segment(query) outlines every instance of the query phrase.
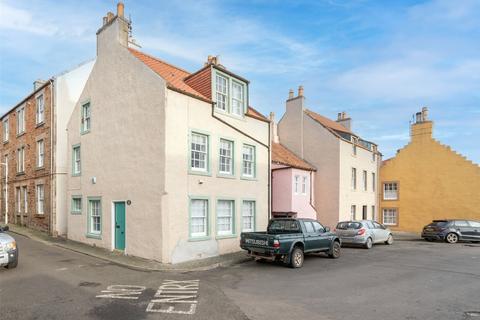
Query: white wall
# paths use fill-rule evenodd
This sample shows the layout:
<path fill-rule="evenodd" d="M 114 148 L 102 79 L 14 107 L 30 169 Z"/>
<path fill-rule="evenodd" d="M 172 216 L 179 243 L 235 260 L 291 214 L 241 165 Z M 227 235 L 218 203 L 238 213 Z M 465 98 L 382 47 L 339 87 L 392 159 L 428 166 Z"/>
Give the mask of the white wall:
<path fill-rule="evenodd" d="M 167 136 L 166 145 L 166 191 L 163 197 L 165 206 L 163 211 L 167 213 L 163 231 L 167 235 L 163 244 L 165 252 L 164 262 L 174 263 L 239 251 L 239 236 L 242 231 L 241 224 L 241 205 L 243 200 L 256 200 L 256 230 L 265 230 L 268 222 L 268 187 L 269 165 L 268 149 L 260 143 L 255 141 L 215 119 L 211 115 L 211 104 L 168 90 L 167 96 L 166 127 Z M 189 241 L 189 196 L 204 196 L 209 198 L 210 210 L 209 216 L 210 234 L 208 240 L 196 241 Z M 189 136 L 190 130 L 198 130 L 209 135 L 210 147 L 210 176 L 189 174 Z M 220 197 L 235 200 L 235 235 L 228 238 L 221 238 L 216 236 L 216 202 Z M 218 115 L 224 120 L 259 140 L 268 144 L 268 136 L 269 130 L 268 123 L 248 117 L 241 119 Z M 234 140 L 234 178 L 219 177 L 218 173 L 219 149 L 219 138 Z M 254 145 L 256 150 L 256 178 L 252 180 L 241 179 L 242 143 Z"/>
<path fill-rule="evenodd" d="M 69 120 L 75 105 L 76 104 L 94 65 L 95 61 L 91 60 L 80 65 L 71 70 L 59 75 L 55 77 L 54 82 L 55 124 L 54 138 L 56 142 L 54 146 L 54 150 L 55 166 L 54 170 L 55 192 L 55 213 L 56 211 L 55 231 L 61 236 L 66 236 L 67 232 L 67 219 L 69 212 L 69 204 L 66 197 L 67 186 L 68 160 L 67 124 Z"/>
<path fill-rule="evenodd" d="M 372 173 L 375 173 L 375 178 L 378 179 L 377 164 L 378 159 L 372 162 L 372 152 L 357 146 L 357 155 L 353 155 L 353 149 L 351 143 L 341 140 L 340 145 L 340 193 L 339 220 L 350 220 L 351 205 L 356 205 L 356 219 L 362 219 L 362 206 L 367 205 L 367 218 L 372 220 L 372 206 L 375 206 L 376 213 L 378 213 L 376 192 L 372 188 Z M 352 190 L 351 183 L 352 171 L 352 167 L 357 169 L 357 186 L 356 190 Z M 367 172 L 367 191 L 364 191 L 363 180 L 362 176 L 365 169 Z M 378 188 L 378 184 L 374 187 Z"/>

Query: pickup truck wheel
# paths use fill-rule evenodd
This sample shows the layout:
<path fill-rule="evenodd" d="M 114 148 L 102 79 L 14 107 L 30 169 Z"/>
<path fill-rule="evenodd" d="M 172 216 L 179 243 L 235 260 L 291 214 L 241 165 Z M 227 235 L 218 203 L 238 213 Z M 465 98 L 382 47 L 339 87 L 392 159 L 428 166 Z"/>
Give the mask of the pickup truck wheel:
<path fill-rule="evenodd" d="M 292 252 L 291 254 L 290 265 L 293 268 L 300 268 L 303 266 L 304 258 L 304 254 L 302 249 L 298 247 L 295 247 Z"/>
<path fill-rule="evenodd" d="M 334 244 L 333 242 L 331 253 L 328 254 L 329 258 L 336 259 L 340 257 L 341 251 L 341 246 L 339 242 L 338 241 L 334 241 Z"/>
<path fill-rule="evenodd" d="M 6 266 L 7 269 L 12 269 L 17 267 L 18 263 L 18 258 L 8 264 Z"/>

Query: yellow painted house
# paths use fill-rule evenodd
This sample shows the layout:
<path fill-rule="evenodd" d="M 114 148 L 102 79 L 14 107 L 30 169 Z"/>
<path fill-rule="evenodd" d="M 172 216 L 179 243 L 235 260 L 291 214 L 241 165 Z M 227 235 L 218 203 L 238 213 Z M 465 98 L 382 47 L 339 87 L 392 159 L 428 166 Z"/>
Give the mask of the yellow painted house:
<path fill-rule="evenodd" d="M 415 122 L 411 126 L 410 131 L 411 141 L 392 158 L 383 162 L 380 170 L 381 192 L 380 198 L 381 218 L 382 222 L 393 230 L 417 232 L 421 231 L 423 227 L 434 219 L 471 219 L 480 220 L 480 166 L 472 162 L 439 142 L 432 137 L 433 122 L 427 120 L 427 108 L 423 108 L 421 112 L 417 112 Z"/>

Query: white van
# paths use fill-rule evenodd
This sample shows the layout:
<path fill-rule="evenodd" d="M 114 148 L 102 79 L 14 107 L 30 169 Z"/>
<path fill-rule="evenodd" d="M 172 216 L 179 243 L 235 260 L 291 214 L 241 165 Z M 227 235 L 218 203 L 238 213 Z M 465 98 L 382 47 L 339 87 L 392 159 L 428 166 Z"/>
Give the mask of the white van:
<path fill-rule="evenodd" d="M 17 267 L 18 261 L 18 250 L 15 239 L 6 233 L 5 232 L 9 230 L 9 226 L 1 227 L 0 225 L 0 267 L 4 266 L 9 269 Z"/>

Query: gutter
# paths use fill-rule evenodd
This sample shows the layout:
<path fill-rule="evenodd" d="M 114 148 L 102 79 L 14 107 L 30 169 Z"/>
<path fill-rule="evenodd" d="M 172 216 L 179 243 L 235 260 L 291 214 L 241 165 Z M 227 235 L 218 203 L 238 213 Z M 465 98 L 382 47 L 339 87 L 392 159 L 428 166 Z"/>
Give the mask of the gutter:
<path fill-rule="evenodd" d="M 227 126 L 247 137 L 260 145 L 264 147 L 268 150 L 268 207 L 268 218 L 271 219 L 271 214 L 272 200 L 270 187 L 271 185 L 271 150 L 270 146 L 262 142 L 243 131 L 232 125 L 219 117 L 215 115 L 215 109 L 216 102 L 211 102 L 212 108 L 211 116 L 215 119 Z M 271 135 L 271 122 L 268 122 L 268 140 L 270 143 Z"/>

